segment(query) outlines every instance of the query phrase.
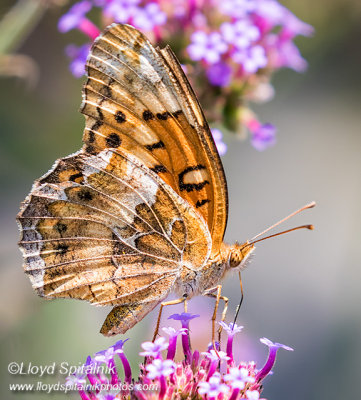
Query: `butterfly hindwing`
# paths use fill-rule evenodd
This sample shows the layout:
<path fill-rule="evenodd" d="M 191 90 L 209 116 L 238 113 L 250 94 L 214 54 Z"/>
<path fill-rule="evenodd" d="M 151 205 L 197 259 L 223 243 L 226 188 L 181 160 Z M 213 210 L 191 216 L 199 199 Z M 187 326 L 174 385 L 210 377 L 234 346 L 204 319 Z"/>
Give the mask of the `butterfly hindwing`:
<path fill-rule="evenodd" d="M 84 134 L 84 150 L 93 155 L 107 148 L 122 149 L 133 154 L 156 173 L 195 209 L 206 221 L 212 236 L 212 254 L 216 254 L 222 241 L 227 219 L 227 190 L 223 169 L 208 126 L 197 100 L 176 58 L 169 48 L 161 50 L 155 49 L 143 35 L 133 27 L 125 25 L 112 25 L 94 42 L 87 64 L 88 80 L 84 87 L 82 111 L 86 116 L 86 128 Z"/>
<path fill-rule="evenodd" d="M 22 232 L 20 244 L 25 260 L 25 270 L 39 294 L 47 298 L 66 297 L 82 299 L 100 305 L 129 305 L 137 298 L 140 304 L 159 303 L 170 291 L 184 263 L 192 264 L 195 269 L 200 268 L 209 257 L 211 241 L 207 227 L 195 212 L 191 211 L 185 201 L 179 196 L 154 173 L 135 158 L 121 150 L 116 151 L 108 149 L 92 155 L 79 152 L 57 162 L 51 171 L 37 181 L 24 203 L 18 218 Z"/>

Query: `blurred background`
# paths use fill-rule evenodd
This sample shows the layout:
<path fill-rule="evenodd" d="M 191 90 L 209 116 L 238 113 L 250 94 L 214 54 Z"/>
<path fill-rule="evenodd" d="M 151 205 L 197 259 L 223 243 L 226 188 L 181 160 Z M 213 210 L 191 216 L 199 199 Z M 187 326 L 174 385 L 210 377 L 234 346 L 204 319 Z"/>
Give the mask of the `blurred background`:
<path fill-rule="evenodd" d="M 359 398 L 359 380 L 361 376 L 361 264 L 361 211 L 360 158 L 361 142 L 361 3 L 357 0 L 282 0 L 283 4 L 300 18 L 314 26 L 316 33 L 312 39 L 301 39 L 297 42 L 310 67 L 303 75 L 289 70 L 279 71 L 273 81 L 276 91 L 274 100 L 256 108 L 258 115 L 278 126 L 277 144 L 264 152 L 258 152 L 246 141 L 228 140 L 229 149 L 223 160 L 229 186 L 230 210 L 226 242 L 246 240 L 295 209 L 312 200 L 317 201 L 317 207 L 287 222 L 282 228 L 308 223 L 315 224 L 315 232 L 301 231 L 260 243 L 252 262 L 243 274 L 245 298 L 238 322 L 246 327 L 237 340 L 238 359 L 255 360 L 261 367 L 268 350 L 257 339 L 263 336 L 294 347 L 294 353 L 280 352 L 273 376 L 266 380 L 263 396 L 270 400 L 338 400 L 342 398 Z M 21 53 L 31 56 L 38 64 L 40 72 L 38 82 L 29 89 L 22 80 L 0 78 L 0 147 L 1 216 L 0 247 L 0 341 L 1 363 L 0 398 L 44 399 L 50 396 L 40 393 L 9 393 L 8 382 L 33 382 L 31 378 L 11 376 L 6 370 L 10 361 L 38 364 L 66 361 L 74 365 L 82 364 L 88 355 L 110 346 L 115 340 L 102 337 L 98 332 L 108 310 L 72 300 L 45 301 L 37 297 L 22 269 L 22 258 L 17 247 L 18 231 L 15 220 L 21 202 L 29 192 L 33 181 L 48 170 L 56 158 L 66 156 L 80 148 L 84 119 L 77 111 L 81 100 L 82 79 L 77 80 L 70 74 L 64 52 L 70 36 L 58 34 L 56 26 L 62 10 L 55 8 L 48 11 L 20 49 Z M 189 311 L 196 313 L 202 310 L 202 317 L 191 325 L 194 348 L 205 349 L 211 336 L 210 318 L 214 301 L 209 299 L 197 299 L 190 302 Z M 125 347 L 135 369 L 141 360 L 137 355 L 142 341 L 150 340 L 156 316 L 154 312 L 124 336 L 131 338 Z M 231 300 L 229 321 L 240 298 L 238 279 L 232 275 L 225 281 L 224 292 Z M 7 10 L 12 2 L 3 0 L 0 7 L 1 14 Z M 182 308 L 173 307 L 165 310 L 164 326 L 166 317 Z M 209 326 L 208 338 L 204 332 L 205 323 Z M 63 394 L 54 394 L 53 399 L 62 398 Z M 59 380 L 48 376 L 49 383 Z"/>

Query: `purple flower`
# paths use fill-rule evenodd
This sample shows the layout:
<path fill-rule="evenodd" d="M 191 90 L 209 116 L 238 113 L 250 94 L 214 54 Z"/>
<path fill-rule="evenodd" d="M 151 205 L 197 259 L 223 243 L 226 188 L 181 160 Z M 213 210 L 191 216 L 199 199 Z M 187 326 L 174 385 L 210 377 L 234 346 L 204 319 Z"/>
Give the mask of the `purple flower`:
<path fill-rule="evenodd" d="M 263 19 L 266 23 L 269 30 L 275 26 L 283 26 L 293 37 L 299 35 L 310 36 L 314 31 L 313 27 L 297 18 L 294 14 L 281 4 L 274 0 L 258 0 L 256 3 L 255 14 Z"/>
<path fill-rule="evenodd" d="M 75 77 L 82 77 L 85 73 L 85 66 L 86 62 L 90 49 L 90 44 L 87 43 L 79 47 L 75 45 L 71 44 L 66 47 L 65 51 L 68 57 L 72 59 L 70 66 L 70 70 Z"/>
<path fill-rule="evenodd" d="M 112 346 L 107 349 L 99 352 L 95 354 L 94 359 L 95 362 L 99 363 L 103 363 L 107 364 L 112 360 L 114 359 L 115 352 L 113 347 Z"/>
<path fill-rule="evenodd" d="M 221 321 L 219 323 L 226 332 L 227 332 L 228 336 L 233 336 L 237 333 L 241 332 L 243 330 L 243 326 L 238 326 L 238 325 L 234 323 L 229 323 L 228 326 L 225 322 Z"/>
<path fill-rule="evenodd" d="M 243 326 L 237 326 L 237 324 L 231 323 L 228 325 L 222 321 L 218 323 L 222 326 L 222 328 L 226 330 L 228 336 L 227 343 L 226 352 L 227 350 L 227 355 L 229 358 L 229 363 L 232 363 L 233 359 L 233 339 L 235 334 L 241 332 L 243 328 Z"/>
<path fill-rule="evenodd" d="M 257 128 L 252 131 L 250 127 L 250 129 L 252 134 L 251 142 L 254 148 L 255 148 L 260 151 L 262 151 L 271 146 L 275 144 L 276 139 L 275 138 L 276 128 L 271 124 L 267 123 L 262 125 L 263 124 L 258 123 L 259 125 Z"/>
<path fill-rule="evenodd" d="M 191 39 L 191 44 L 187 48 L 188 53 L 190 57 L 193 61 L 198 61 L 203 60 L 211 64 L 219 62 L 222 54 L 223 54 L 227 51 L 228 47 L 224 40 L 219 32 L 213 32 L 209 34 L 203 31 L 197 31 L 192 34 Z"/>
<path fill-rule="evenodd" d="M 206 352 L 202 352 L 201 354 L 212 361 L 216 361 L 217 363 L 221 361 L 227 361 L 229 358 L 225 352 L 221 351 L 217 351 L 217 352 L 213 349 L 210 350 Z"/>
<path fill-rule="evenodd" d="M 259 69 L 264 67 L 267 65 L 268 61 L 265 50 L 261 45 L 256 45 L 245 49 L 237 49 L 232 55 L 233 60 L 238 63 L 241 64 L 245 72 L 251 74 L 256 73 Z"/>
<path fill-rule="evenodd" d="M 114 19 L 115 22 L 122 23 L 126 23 L 130 21 L 130 20 L 139 10 L 138 4 L 140 3 L 140 0 L 96 0 L 95 3 L 97 6 L 102 8 L 105 15 L 109 17 Z"/>
<path fill-rule="evenodd" d="M 266 338 L 261 338 L 260 340 L 261 342 L 269 347 L 269 353 L 268 358 L 265 364 L 262 368 L 257 374 L 256 376 L 256 380 L 260 381 L 266 377 L 270 372 L 274 365 L 276 360 L 276 355 L 279 348 L 282 348 L 288 351 L 294 351 L 291 347 L 284 345 L 280 343 L 274 343 L 268 339 Z"/>
<path fill-rule="evenodd" d="M 112 346 L 114 350 L 114 353 L 118 355 L 123 365 L 125 376 L 125 381 L 130 384 L 132 380 L 132 374 L 130 364 L 127 358 L 124 353 L 123 348 L 124 344 L 128 339 L 124 340 L 119 340 L 116 344 Z"/>
<path fill-rule="evenodd" d="M 92 40 L 93 40 L 99 35 L 100 31 L 95 24 L 94 24 L 88 19 L 85 16 L 90 10 L 92 7 L 91 1 L 84 0 L 71 7 L 69 11 L 60 18 L 58 24 L 58 28 L 60 32 L 64 33 L 76 28 L 80 30 Z"/>
<path fill-rule="evenodd" d="M 79 387 L 79 386 L 81 387 L 85 385 L 86 381 L 85 376 L 81 374 L 73 374 L 66 377 L 66 386 Z"/>
<path fill-rule="evenodd" d="M 173 360 L 175 356 L 177 339 L 178 335 L 187 335 L 187 331 L 189 331 L 185 328 L 182 328 L 178 330 L 173 329 L 175 328 L 169 327 L 165 327 L 164 326 L 163 331 L 169 335 L 169 345 L 168 349 L 167 358 Z"/>
<path fill-rule="evenodd" d="M 133 24 L 138 28 L 147 31 L 153 30 L 156 27 L 165 24 L 167 19 L 167 15 L 162 11 L 157 3 L 148 3 L 143 9 L 139 9 L 137 13 L 133 17 Z"/>
<path fill-rule="evenodd" d="M 250 376 L 249 374 L 249 370 L 245 368 L 240 368 L 232 367 L 234 368 L 230 368 L 229 372 L 225 375 L 224 379 L 226 382 L 230 382 L 231 385 L 233 389 L 238 389 L 243 390 L 247 382 L 251 383 L 255 382 L 255 378 Z"/>
<path fill-rule="evenodd" d="M 217 148 L 219 155 L 222 156 L 226 154 L 227 150 L 227 144 L 223 142 L 223 134 L 220 130 L 216 128 L 212 128 L 211 130 L 213 138 Z"/>
<path fill-rule="evenodd" d="M 154 359 L 152 363 L 146 366 L 146 370 L 148 371 L 147 378 L 154 379 L 158 378 L 160 383 L 159 399 L 163 399 L 167 389 L 166 377 L 174 373 L 176 365 L 173 361 L 168 359 L 166 360 Z"/>
<path fill-rule="evenodd" d="M 145 351 L 138 353 L 142 356 L 158 357 L 160 354 L 160 352 L 168 348 L 168 343 L 166 343 L 166 341 L 164 337 L 160 337 L 153 342 L 146 342 L 142 343 L 142 347 Z"/>
<path fill-rule="evenodd" d="M 271 53 L 271 64 L 272 68 L 277 69 L 285 67 L 291 68 L 297 72 L 304 72 L 307 68 L 307 64 L 306 60 L 302 57 L 299 50 L 292 40 L 283 40 L 275 35 L 269 37 L 268 43 L 271 43 L 270 49 Z"/>
<path fill-rule="evenodd" d="M 177 320 L 181 321 L 182 325 L 182 329 L 183 328 L 189 329 L 189 321 L 200 316 L 199 314 L 193 314 L 184 312 L 180 314 L 173 314 L 167 318 L 170 319 Z"/>
<path fill-rule="evenodd" d="M 247 399 L 250 400 L 259 400 L 260 394 L 257 390 L 247 390 L 246 393 Z"/>
<path fill-rule="evenodd" d="M 238 20 L 232 23 L 228 22 L 223 23 L 220 27 L 221 32 L 224 40 L 228 43 L 233 45 L 238 48 L 242 49 L 248 47 L 252 43 L 260 38 L 260 31 L 251 21 L 245 20 Z"/>
<path fill-rule="evenodd" d="M 256 6 L 256 2 L 253 0 L 223 0 L 219 2 L 219 6 L 220 11 L 229 16 L 233 18 L 238 18 L 245 17 L 246 15 L 254 10 Z"/>
<path fill-rule="evenodd" d="M 203 355 L 210 360 L 210 364 L 207 376 L 207 381 L 216 371 L 218 366 L 221 361 L 228 361 L 230 357 L 228 357 L 226 353 L 222 351 L 217 351 L 217 352 L 213 349 L 206 351 L 201 354 Z"/>
<path fill-rule="evenodd" d="M 198 350 L 194 351 L 191 364 L 187 360 L 187 353 L 183 352 L 185 359 L 177 363 L 172 360 L 163 358 L 159 350 L 157 358 L 146 357 L 144 364 L 140 365 L 140 373 L 137 379 L 129 380 L 125 377 L 124 381 L 119 380 L 120 373 L 114 363 L 114 371 L 96 372 L 92 376 L 92 380 L 87 376 L 91 385 L 86 385 L 85 375 L 74 375 L 66 379 L 67 384 L 78 389 L 80 397 L 84 400 L 100 400 L 127 399 L 131 398 L 135 400 L 169 400 L 176 397 L 185 398 L 215 400 L 259 400 L 263 384 L 262 379 L 270 372 L 275 360 L 275 354 L 280 347 L 290 350 L 290 348 L 281 344 L 272 342 L 264 338 L 260 341 L 270 347 L 270 354 L 264 367 L 256 374 L 256 364 L 252 361 L 229 365 L 226 371 L 221 372 L 226 366 L 219 362 L 229 359 L 225 352 L 212 350 L 201 354 Z M 123 346 L 125 341 L 120 340 L 108 349 L 96 353 L 93 358 L 101 363 L 114 362 L 111 357 L 115 354 L 124 355 Z M 174 314 L 174 319 L 184 321 L 187 325 L 194 316 L 188 313 Z M 171 338 L 181 334 L 185 337 L 183 328 L 177 331 L 171 327 L 163 329 Z M 235 331 L 239 331 L 241 327 L 231 324 L 227 325 L 223 323 L 222 325 L 230 334 Z M 158 340 L 154 347 L 165 349 L 164 342 Z M 89 356 L 84 367 L 97 363 Z M 143 349 L 150 349 L 149 341 L 142 344 Z M 149 389 L 152 384 L 154 389 Z"/>
<path fill-rule="evenodd" d="M 200 316 L 201 315 L 191 315 L 193 314 L 182 312 L 184 313 L 178 314 L 173 314 L 167 319 L 172 319 L 181 321 L 182 327 L 183 329 L 187 329 L 187 333 L 189 330 L 189 324 L 190 320 L 191 320 Z M 184 353 L 186 357 L 187 362 L 190 362 L 191 358 L 191 350 L 188 335 L 182 335 L 182 344 Z"/>
<path fill-rule="evenodd" d="M 66 14 L 65 14 L 59 19 L 58 26 L 59 31 L 63 33 L 67 32 L 72 29 L 77 28 L 87 13 L 91 10 L 92 6 L 91 2 L 87 0 L 83 0 L 82 2 L 76 3 L 70 8 Z"/>
<path fill-rule="evenodd" d="M 216 398 L 219 394 L 224 393 L 224 394 L 228 392 L 229 391 L 229 387 L 223 383 L 221 382 L 221 378 L 218 374 L 214 374 L 214 375 L 210 377 L 208 381 L 199 383 L 199 388 L 198 392 L 201 394 L 205 394 L 211 399 Z"/>
<path fill-rule="evenodd" d="M 170 360 L 168 360 L 154 359 L 150 365 L 149 363 L 146 367 L 147 372 L 148 371 L 147 377 L 150 379 L 155 379 L 161 377 L 161 376 L 166 377 L 173 373 L 175 370 L 175 365 L 174 361 Z"/>
<path fill-rule="evenodd" d="M 215 64 L 211 64 L 207 69 L 206 74 L 207 72 L 207 77 L 209 81 L 212 85 L 217 86 L 224 87 L 229 85 L 231 81 L 232 72 L 232 68 L 227 64 L 221 61 Z"/>

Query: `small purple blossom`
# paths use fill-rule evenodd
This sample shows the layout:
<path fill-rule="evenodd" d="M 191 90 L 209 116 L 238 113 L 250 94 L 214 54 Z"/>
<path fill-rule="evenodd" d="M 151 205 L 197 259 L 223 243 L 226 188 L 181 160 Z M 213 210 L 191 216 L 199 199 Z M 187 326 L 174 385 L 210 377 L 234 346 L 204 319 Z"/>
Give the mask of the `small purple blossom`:
<path fill-rule="evenodd" d="M 166 343 L 166 339 L 164 337 L 160 337 L 153 342 L 145 342 L 141 345 L 144 350 L 143 352 L 139 353 L 141 356 L 150 357 L 157 357 L 160 355 L 161 351 L 166 350 L 168 347 L 168 343 Z"/>
<path fill-rule="evenodd" d="M 66 386 L 71 386 L 78 387 L 78 386 L 82 387 L 86 382 L 85 375 L 73 374 L 66 377 Z"/>
<path fill-rule="evenodd" d="M 182 327 L 183 329 L 187 329 L 187 332 L 189 332 L 189 321 L 200 316 L 199 314 L 195 315 L 188 313 L 182 312 L 184 313 L 178 314 L 173 314 L 167 319 L 172 319 L 181 321 Z M 184 353 L 188 362 L 190 362 L 191 358 L 191 351 L 189 339 L 188 335 L 182 335 L 182 344 Z"/>
<path fill-rule="evenodd" d="M 169 345 L 168 349 L 167 358 L 173 360 L 175 356 L 177 339 L 178 335 L 187 335 L 188 330 L 186 328 L 182 328 L 178 330 L 176 330 L 172 327 L 164 327 L 162 330 L 167 334 L 169 335 Z"/>
<path fill-rule="evenodd" d="M 225 381 L 230 383 L 233 389 L 238 389 L 243 390 L 247 382 L 251 383 L 255 382 L 255 378 L 250 376 L 249 374 L 249 370 L 245 368 L 240 368 L 232 367 L 234 368 L 230 368 L 229 373 L 225 375 L 224 379 Z"/>
<path fill-rule="evenodd" d="M 221 351 L 217 351 L 217 352 L 213 349 L 210 350 L 202 353 L 201 354 L 212 361 L 216 361 L 218 362 L 223 361 L 227 361 L 229 358 L 225 352 Z"/>
<path fill-rule="evenodd" d="M 209 34 L 203 31 L 197 31 L 192 34 L 191 39 L 191 44 L 187 48 L 188 53 L 190 57 L 193 61 L 198 61 L 203 60 L 211 64 L 218 63 L 221 59 L 221 55 L 227 51 L 228 47 L 224 40 L 219 32 L 212 32 Z"/>
<path fill-rule="evenodd" d="M 251 74 L 255 73 L 261 68 L 266 67 L 268 61 L 265 50 L 262 46 L 256 45 L 245 49 L 237 49 L 232 55 L 233 60 L 238 63 L 242 65 L 243 68 L 246 73 Z"/>
<path fill-rule="evenodd" d="M 65 51 L 68 57 L 72 59 L 70 66 L 70 70 L 75 77 L 82 77 L 85 73 L 85 66 L 86 62 L 90 49 L 90 44 L 87 43 L 79 47 L 75 45 L 71 44 L 66 47 Z"/>
<path fill-rule="evenodd" d="M 227 332 L 228 336 L 233 336 L 237 333 L 241 332 L 242 331 L 244 327 L 243 326 L 239 326 L 235 323 L 231 323 L 227 324 L 223 321 L 220 321 L 219 324 L 223 329 Z"/>
<path fill-rule="evenodd" d="M 266 377 L 270 372 L 272 369 L 274 365 L 276 360 L 276 356 L 278 349 L 282 348 L 288 351 L 293 351 L 293 348 L 290 347 L 277 342 L 275 343 L 266 338 L 261 338 L 260 341 L 264 344 L 269 347 L 269 353 L 268 358 L 265 364 L 262 369 L 258 372 L 256 376 L 256 380 L 260 381 Z"/>
<path fill-rule="evenodd" d="M 211 130 L 213 138 L 219 154 L 221 156 L 225 155 L 227 151 L 227 144 L 223 142 L 223 135 L 222 131 L 216 128 L 212 128 Z"/>
<path fill-rule="evenodd" d="M 152 31 L 155 27 L 163 25 L 166 23 L 167 18 L 166 14 L 162 11 L 157 3 L 149 3 L 143 8 L 139 10 L 133 17 L 133 24 L 138 28 L 147 31 Z"/>
<path fill-rule="evenodd" d="M 112 346 L 107 349 L 99 352 L 95 354 L 94 359 L 94 361 L 98 363 L 98 364 L 101 363 L 109 364 L 110 361 L 114 359 L 115 352 L 113 347 Z"/>
<path fill-rule="evenodd" d="M 212 399 L 216 398 L 219 394 L 224 393 L 224 394 L 228 392 L 229 391 L 229 387 L 225 384 L 221 382 L 221 377 L 217 374 L 212 375 L 207 382 L 203 382 L 199 383 L 199 388 L 198 392 L 201 394 L 205 394 L 211 399 Z"/>
<path fill-rule="evenodd" d="M 200 316 L 199 314 L 193 314 L 184 312 L 180 314 L 173 314 L 167 318 L 170 319 L 181 321 L 182 327 L 188 329 L 189 327 L 189 321 Z"/>
<path fill-rule="evenodd" d="M 115 22 L 122 23 L 127 23 L 137 12 L 139 10 L 138 5 L 140 2 L 140 0 L 120 0 L 116 1 L 112 0 L 96 0 L 95 3 L 97 6 L 102 8 L 105 15 L 109 18 L 113 18 Z"/>
<path fill-rule="evenodd" d="M 246 393 L 247 399 L 250 400 L 259 400 L 260 394 L 257 390 L 247 390 Z"/>
<path fill-rule="evenodd" d="M 253 0 L 222 0 L 220 3 L 219 8 L 220 6 L 220 11 L 229 16 L 235 18 L 241 18 L 246 16 L 255 9 L 257 3 Z"/>
<path fill-rule="evenodd" d="M 235 323 L 231 323 L 228 325 L 222 321 L 219 323 L 224 330 L 226 330 L 228 336 L 226 350 L 230 361 L 229 363 L 231 364 L 233 360 L 233 343 L 234 335 L 237 333 L 241 332 L 243 328 L 243 326 L 239 326 Z"/>
<path fill-rule="evenodd" d="M 70 8 L 66 14 L 65 14 L 59 19 L 58 26 L 59 31 L 63 33 L 67 32 L 75 28 L 77 28 L 87 13 L 91 10 L 92 6 L 91 1 L 85 0 L 80 2 L 76 3 Z"/>
<path fill-rule="evenodd" d="M 260 151 L 262 151 L 269 147 L 274 145 L 276 140 L 275 138 L 276 130 L 275 126 L 271 124 L 267 123 L 262 125 L 263 124 L 258 123 L 254 130 L 250 128 L 252 136 L 251 141 L 254 148 Z"/>
<path fill-rule="evenodd" d="M 168 360 L 154 359 L 150 365 L 149 363 L 146 367 L 147 372 L 148 371 L 147 377 L 150 379 L 155 379 L 161 377 L 161 376 L 166 377 L 173 373 L 175 370 L 175 365 L 174 361 L 170 360 Z"/>
<path fill-rule="evenodd" d="M 220 27 L 223 39 L 228 43 L 233 45 L 237 48 L 241 49 L 246 48 L 259 39 L 261 35 L 260 31 L 251 21 L 243 20 L 238 20 L 232 23 L 228 22 L 223 23 Z"/>
<path fill-rule="evenodd" d="M 229 85 L 231 81 L 232 72 L 232 68 L 226 63 L 221 61 L 215 64 L 212 64 L 208 67 L 206 71 L 207 77 L 210 83 L 215 86 L 225 87 Z"/>
<path fill-rule="evenodd" d="M 125 381 L 129 384 L 131 383 L 132 379 L 132 375 L 130 363 L 124 353 L 123 348 L 124 344 L 128 339 L 124 340 L 119 340 L 116 344 L 112 346 L 114 350 L 114 353 L 118 355 L 123 365 L 125 377 Z"/>
<path fill-rule="evenodd" d="M 174 373 L 176 365 L 173 360 L 166 359 L 168 360 L 154 359 L 152 363 L 146 366 L 146 370 L 148 371 L 147 378 L 154 379 L 158 378 L 160 383 L 160 387 L 159 398 L 162 399 L 164 398 L 167 388 L 167 384 L 166 377 Z"/>

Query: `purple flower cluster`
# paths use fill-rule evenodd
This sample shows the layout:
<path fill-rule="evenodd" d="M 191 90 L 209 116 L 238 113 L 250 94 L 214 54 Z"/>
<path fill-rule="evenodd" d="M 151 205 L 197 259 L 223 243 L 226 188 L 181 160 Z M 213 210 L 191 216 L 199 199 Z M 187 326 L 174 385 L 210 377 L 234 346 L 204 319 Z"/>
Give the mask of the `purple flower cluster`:
<path fill-rule="evenodd" d="M 163 336 L 152 342 L 146 342 L 142 344 L 143 351 L 139 354 L 145 358 L 144 363 L 140 365 L 140 373 L 137 379 L 133 378 L 129 362 L 123 351 L 124 341 L 120 341 L 106 350 L 96 353 L 93 357 L 89 356 L 79 373 L 67 377 L 67 384 L 70 389 L 78 390 L 80 397 L 84 400 L 111 400 L 115 399 L 162 400 L 179 400 L 184 398 L 218 400 L 259 400 L 262 389 L 263 380 L 271 371 L 274 365 L 278 349 L 282 348 L 292 351 L 290 347 L 262 338 L 261 342 L 269 347 L 269 355 L 263 367 L 257 371 L 255 362 L 235 362 L 232 348 L 235 334 L 239 333 L 243 328 L 232 323 L 227 325 L 223 322 L 219 323 L 228 335 L 226 353 L 210 345 L 208 351 L 200 353 L 197 349 L 192 352 L 189 331 L 189 321 L 199 316 L 186 313 L 172 315 L 168 318 L 180 321 L 182 325 L 182 329 L 162 328 L 169 337 L 168 342 Z M 175 362 L 177 338 L 182 335 L 182 349 L 185 358 L 181 361 Z M 124 373 L 124 379 L 120 380 L 120 368 L 116 366 L 115 359 L 117 355 L 119 359 Z"/>
<path fill-rule="evenodd" d="M 228 109 L 246 109 L 245 102 L 255 100 L 259 87 L 269 83 L 273 73 L 281 68 L 291 68 L 298 72 L 305 71 L 307 64 L 294 42 L 296 36 L 310 36 L 313 32 L 313 28 L 296 17 L 292 12 L 275 0 L 213 0 L 211 8 L 205 0 L 81 0 L 73 5 L 59 21 L 58 29 L 62 32 L 67 32 L 72 29 L 78 29 L 92 41 L 101 31 L 86 15 L 94 8 L 100 12 L 105 25 L 113 22 L 128 23 L 145 32 L 155 42 L 166 42 L 178 49 L 178 56 L 185 66 L 196 63 L 196 68 L 190 68 L 190 79 L 199 80 L 204 86 L 204 77 L 211 90 L 204 90 L 207 96 L 211 95 L 226 98 L 219 104 L 227 104 Z M 226 112 L 220 105 L 216 111 L 212 109 L 211 122 L 221 123 L 238 131 L 246 124 L 242 117 L 243 112 Z M 85 73 L 83 68 L 89 43 L 79 48 L 71 47 L 67 49 L 67 54 L 72 60 L 70 67 L 73 74 L 78 77 Z M 270 135 L 270 124 L 266 124 L 259 134 L 251 130 L 251 143 L 258 150 L 263 150 L 275 142 L 274 131 Z M 262 95 L 262 101 L 269 100 L 268 95 Z"/>

